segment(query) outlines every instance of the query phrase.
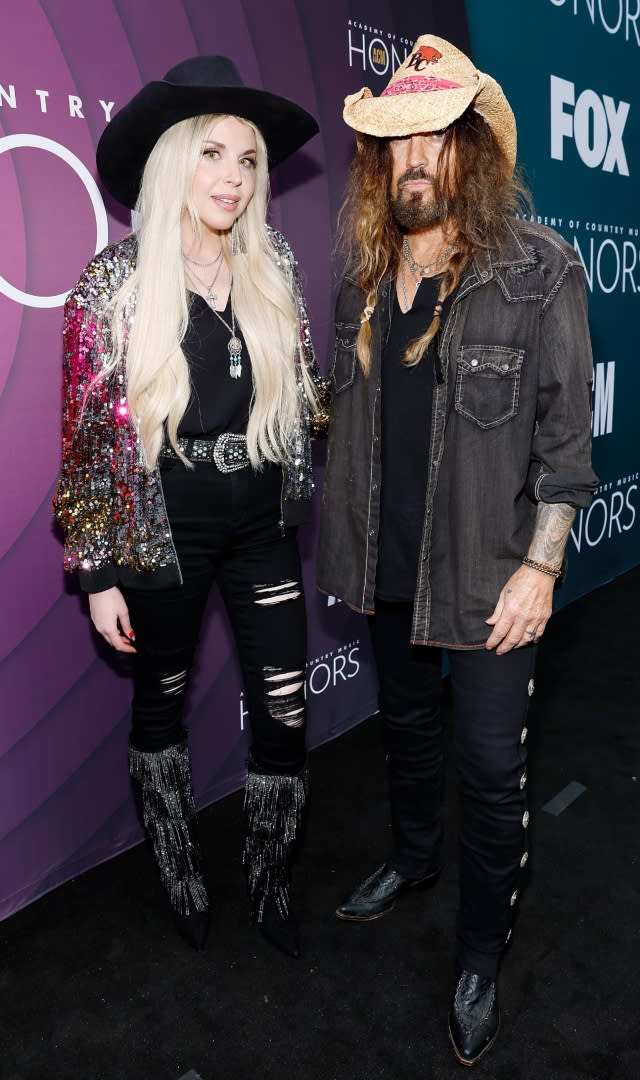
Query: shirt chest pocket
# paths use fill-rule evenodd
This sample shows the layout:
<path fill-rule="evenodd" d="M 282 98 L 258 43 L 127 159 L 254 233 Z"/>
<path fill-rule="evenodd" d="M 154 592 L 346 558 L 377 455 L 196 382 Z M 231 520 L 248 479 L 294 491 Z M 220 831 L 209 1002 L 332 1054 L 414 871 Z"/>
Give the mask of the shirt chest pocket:
<path fill-rule="evenodd" d="M 462 346 L 458 358 L 455 392 L 455 408 L 458 413 L 485 430 L 500 425 L 513 418 L 518 411 L 521 371 L 525 351 L 501 346 Z"/>
<path fill-rule="evenodd" d="M 359 331 L 359 325 L 344 323 L 336 323 L 336 339 L 334 360 L 331 372 L 331 376 L 337 394 L 352 385 L 354 381 L 357 361 L 356 350 L 356 342 Z"/>

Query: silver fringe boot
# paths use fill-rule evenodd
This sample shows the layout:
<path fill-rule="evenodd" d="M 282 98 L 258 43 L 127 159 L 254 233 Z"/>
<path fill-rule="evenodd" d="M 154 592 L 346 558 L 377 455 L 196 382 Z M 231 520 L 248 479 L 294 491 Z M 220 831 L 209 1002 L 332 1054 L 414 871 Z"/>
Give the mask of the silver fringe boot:
<path fill-rule="evenodd" d="M 192 784 L 190 757 L 187 743 L 180 743 L 160 751 L 146 752 L 129 746 L 129 766 L 134 792 L 153 851 L 162 882 L 167 892 L 178 931 L 196 950 L 203 947 L 209 927 L 209 902 L 202 872 L 202 861 L 196 837 L 196 812 Z"/>
<path fill-rule="evenodd" d="M 247 828 L 243 857 L 252 914 L 264 937 L 277 948 L 291 956 L 299 956 L 299 934 L 296 920 L 290 904 L 291 863 L 308 796 L 308 769 L 306 765 L 297 775 L 268 774 L 257 771 L 249 761 L 244 803 Z"/>

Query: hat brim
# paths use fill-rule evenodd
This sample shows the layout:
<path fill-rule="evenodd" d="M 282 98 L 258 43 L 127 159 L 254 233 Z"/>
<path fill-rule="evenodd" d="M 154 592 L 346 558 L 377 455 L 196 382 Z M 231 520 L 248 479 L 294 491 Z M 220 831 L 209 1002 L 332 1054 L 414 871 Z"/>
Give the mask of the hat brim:
<path fill-rule="evenodd" d="M 196 116 L 211 114 L 234 115 L 250 121 L 258 127 L 267 145 L 269 167 L 276 166 L 301 147 L 319 131 L 317 122 L 305 109 L 286 98 L 261 90 L 244 86 L 214 87 L 183 86 L 157 80 L 143 87 L 136 96 L 115 115 L 103 132 L 96 151 L 97 168 L 102 182 L 111 195 L 124 205 L 133 209 L 138 197 L 143 171 L 149 156 L 159 137 L 174 124 Z"/>
<path fill-rule="evenodd" d="M 516 127 L 514 115 L 499 84 L 488 75 L 481 73 L 477 82 L 450 89 L 441 89 L 425 92 L 391 94 L 387 96 L 374 97 L 368 87 L 346 98 L 343 116 L 346 123 L 356 131 L 382 138 L 395 138 L 432 131 L 439 131 L 456 121 L 470 105 L 484 118 L 492 129 L 513 168 L 516 160 Z"/>

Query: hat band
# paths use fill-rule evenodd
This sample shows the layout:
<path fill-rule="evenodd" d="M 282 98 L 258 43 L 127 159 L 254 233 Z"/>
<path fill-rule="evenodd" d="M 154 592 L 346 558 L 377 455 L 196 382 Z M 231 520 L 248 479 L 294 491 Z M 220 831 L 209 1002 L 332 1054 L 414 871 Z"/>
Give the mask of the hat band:
<path fill-rule="evenodd" d="M 436 91 L 463 88 L 463 84 L 440 78 L 424 76 L 410 76 L 388 85 L 382 92 L 380 97 L 392 96 L 401 94 L 431 92 Z"/>

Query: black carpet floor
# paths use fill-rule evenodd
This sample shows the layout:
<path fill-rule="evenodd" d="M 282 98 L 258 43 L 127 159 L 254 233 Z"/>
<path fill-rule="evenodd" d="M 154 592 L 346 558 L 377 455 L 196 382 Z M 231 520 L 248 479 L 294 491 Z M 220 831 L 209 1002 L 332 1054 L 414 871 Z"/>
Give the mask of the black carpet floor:
<path fill-rule="evenodd" d="M 271 950 L 248 922 L 240 867 L 241 801 L 237 794 L 204 811 L 200 818 L 216 912 L 207 951 L 197 955 L 175 936 L 148 851 L 144 845 L 64 886 L 0 925 L 0 1076 L 6 1080 L 212 1080 L 243 1078 L 314 1080 L 435 1080 L 462 1075 L 448 1045 L 446 1016 L 453 975 L 451 958 L 456 897 L 455 780 L 451 770 L 447 793 L 447 862 L 441 882 L 430 892 L 409 894 L 387 917 L 367 925 L 342 924 L 332 915 L 337 902 L 384 857 L 388 837 L 384 769 L 375 717 L 312 754 L 313 809 L 295 888 L 305 944 L 303 957 L 290 961 Z M 636 1080 L 640 1075 L 640 651 L 639 647 L 640 567 L 556 614 L 543 641 L 530 719 L 534 737 L 530 764 L 533 855 L 513 937 L 501 974 L 502 1030 L 494 1050 L 476 1066 L 475 1075 L 493 1080 Z M 543 808 L 570 784 L 582 785 L 581 795 L 557 815 Z"/>

